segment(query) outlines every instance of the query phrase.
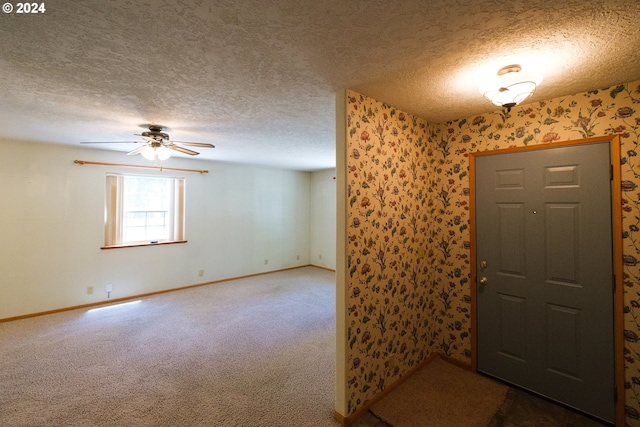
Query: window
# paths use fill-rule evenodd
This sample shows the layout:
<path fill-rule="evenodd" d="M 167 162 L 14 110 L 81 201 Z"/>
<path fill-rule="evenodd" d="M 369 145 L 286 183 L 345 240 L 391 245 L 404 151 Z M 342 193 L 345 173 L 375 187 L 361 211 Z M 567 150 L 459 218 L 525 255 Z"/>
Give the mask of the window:
<path fill-rule="evenodd" d="M 184 242 L 184 208 L 185 178 L 140 175 L 107 174 L 106 183 L 105 218 L 105 247 L 115 247 L 177 242 Z"/>

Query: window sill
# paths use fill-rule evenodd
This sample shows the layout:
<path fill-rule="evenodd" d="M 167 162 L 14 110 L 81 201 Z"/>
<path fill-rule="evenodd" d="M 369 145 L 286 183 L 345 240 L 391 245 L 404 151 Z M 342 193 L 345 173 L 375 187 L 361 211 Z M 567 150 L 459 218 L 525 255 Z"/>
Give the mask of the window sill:
<path fill-rule="evenodd" d="M 186 239 L 180 241 L 172 241 L 152 243 L 142 243 L 132 244 L 120 245 L 104 246 L 99 249 L 109 249 L 126 248 L 135 247 L 156 246 L 174 244 L 187 243 Z"/>

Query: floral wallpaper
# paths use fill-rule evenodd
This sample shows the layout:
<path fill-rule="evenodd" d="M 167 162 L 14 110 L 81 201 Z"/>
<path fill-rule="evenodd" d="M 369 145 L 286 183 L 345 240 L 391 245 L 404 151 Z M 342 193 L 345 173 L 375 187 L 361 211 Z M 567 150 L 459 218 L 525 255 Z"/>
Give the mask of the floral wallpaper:
<path fill-rule="evenodd" d="M 347 257 L 348 409 L 349 415 L 434 351 L 470 364 L 470 262 L 468 154 L 472 152 L 613 134 L 621 135 L 625 311 L 625 392 L 626 418 L 628 426 L 640 426 L 640 188 L 640 163 L 638 159 L 640 136 L 640 81 L 550 100 L 439 124 L 432 124 L 382 103 L 351 91 L 347 92 L 347 193 Z"/>
<path fill-rule="evenodd" d="M 431 246 L 429 241 L 433 226 L 428 210 L 428 191 L 430 169 L 427 138 L 431 131 L 426 122 L 353 92 L 348 92 L 347 123 L 348 136 L 347 219 L 347 266 L 350 279 L 347 286 L 348 384 L 348 412 L 352 413 L 364 402 L 383 390 L 409 368 L 423 360 L 430 352 L 439 334 L 436 320 L 438 307 L 435 291 L 436 281 L 430 266 L 420 261 Z"/>

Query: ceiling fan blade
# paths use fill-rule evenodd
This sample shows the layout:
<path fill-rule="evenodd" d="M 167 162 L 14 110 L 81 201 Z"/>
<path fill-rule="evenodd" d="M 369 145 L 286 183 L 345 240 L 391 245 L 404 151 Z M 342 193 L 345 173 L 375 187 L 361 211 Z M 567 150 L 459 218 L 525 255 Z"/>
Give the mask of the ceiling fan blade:
<path fill-rule="evenodd" d="M 178 145 L 172 144 L 165 144 L 164 146 L 169 149 L 171 149 L 177 151 L 194 156 L 199 154 L 198 152 L 191 150 L 185 148 Z"/>
<path fill-rule="evenodd" d="M 148 147 L 148 146 L 149 145 L 145 144 L 125 154 L 130 155 L 134 155 L 138 154 L 144 150 L 144 149 Z"/>
<path fill-rule="evenodd" d="M 205 148 L 215 148 L 215 146 L 213 144 L 205 143 L 185 142 L 181 141 L 172 141 L 170 142 L 181 144 L 188 146 L 202 147 Z"/>
<path fill-rule="evenodd" d="M 135 144 L 141 142 L 139 141 L 81 141 L 80 144 L 116 144 L 120 143 Z"/>
<path fill-rule="evenodd" d="M 152 142 L 157 141 L 154 138 L 147 136 L 139 134 L 134 134 L 135 136 L 139 136 L 148 142 Z"/>

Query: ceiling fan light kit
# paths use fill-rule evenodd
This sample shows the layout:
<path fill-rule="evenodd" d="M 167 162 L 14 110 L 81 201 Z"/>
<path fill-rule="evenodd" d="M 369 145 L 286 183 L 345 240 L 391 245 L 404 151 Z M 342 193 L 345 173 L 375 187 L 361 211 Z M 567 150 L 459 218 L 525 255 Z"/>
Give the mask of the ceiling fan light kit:
<path fill-rule="evenodd" d="M 495 105 L 509 110 L 520 103 L 533 94 L 536 88 L 542 81 L 542 76 L 529 73 L 522 73 L 522 69 L 520 65 L 515 64 L 503 67 L 499 70 L 495 79 L 480 86 L 479 91 L 486 99 Z"/>
<path fill-rule="evenodd" d="M 127 155 L 132 155 L 141 154 L 144 158 L 154 161 L 161 161 L 166 160 L 171 157 L 171 150 L 194 156 L 200 153 L 182 146 L 190 146 L 206 148 L 215 148 L 214 145 L 207 143 L 183 142 L 170 140 L 169 134 L 163 132 L 163 127 L 158 125 L 153 124 L 148 126 L 149 130 L 136 135 L 143 137 L 144 141 L 117 141 L 112 143 L 121 143 L 144 144 L 139 147 L 127 153 Z M 99 143 L 109 143 L 111 142 L 80 142 L 84 144 Z"/>
<path fill-rule="evenodd" d="M 158 160 L 162 161 L 166 160 L 172 156 L 168 149 L 161 145 L 157 146 L 158 147 L 151 145 L 146 145 L 140 153 L 143 157 L 149 160 L 153 161 Z"/>

